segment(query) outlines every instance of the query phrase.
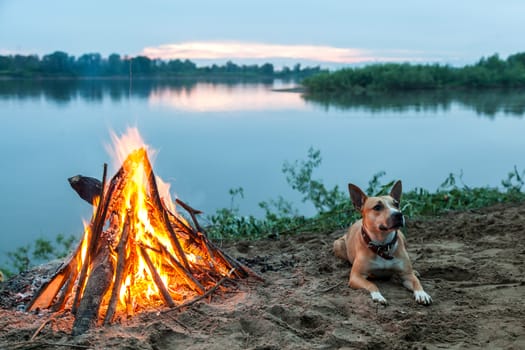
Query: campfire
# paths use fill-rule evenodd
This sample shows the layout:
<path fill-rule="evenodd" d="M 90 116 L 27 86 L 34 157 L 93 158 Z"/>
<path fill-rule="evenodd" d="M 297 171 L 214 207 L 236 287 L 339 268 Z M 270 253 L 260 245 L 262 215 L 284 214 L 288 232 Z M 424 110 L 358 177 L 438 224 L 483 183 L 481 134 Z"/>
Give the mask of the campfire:
<path fill-rule="evenodd" d="M 107 324 L 149 309 L 163 307 L 182 307 L 224 286 L 224 281 L 258 275 L 216 247 L 207 237 L 196 217 L 200 212 L 179 200 L 173 202 L 169 194 L 169 187 L 154 175 L 147 148 L 142 141 L 136 129 L 132 129 L 120 139 L 114 137 L 121 163 L 120 168 L 108 182 L 106 164 L 101 182 L 92 178 L 77 177 L 70 179 L 72 185 L 82 198 L 92 202 L 94 210 L 90 223 L 86 225 L 84 236 L 76 249 L 55 273 L 51 279 L 41 287 L 27 307 L 28 311 L 50 309 L 55 312 L 70 311 L 74 315 L 73 334 L 80 334 L 96 325 Z M 176 211 L 181 208 L 189 215 L 188 220 Z M 128 141 L 137 139 L 139 147 Z"/>

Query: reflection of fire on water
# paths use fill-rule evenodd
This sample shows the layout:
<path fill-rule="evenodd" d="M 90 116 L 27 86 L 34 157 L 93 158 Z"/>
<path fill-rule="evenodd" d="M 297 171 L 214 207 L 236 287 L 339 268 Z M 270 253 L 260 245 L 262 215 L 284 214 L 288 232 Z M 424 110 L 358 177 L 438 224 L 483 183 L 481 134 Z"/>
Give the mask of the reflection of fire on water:
<path fill-rule="evenodd" d="M 130 129 L 127 134 L 119 139 L 114 136 L 115 152 L 123 164 L 110 181 L 106 183 L 106 166 L 102 183 L 103 193 L 95 198 L 93 216 L 77 249 L 59 269 L 51 280 L 43 286 L 26 309 L 30 311 L 48 307 L 55 311 L 71 310 L 75 317 L 72 333 L 79 334 L 98 323 L 109 324 L 118 317 L 129 316 L 146 309 L 163 305 L 171 307 L 179 306 L 217 288 L 227 278 L 242 278 L 254 274 L 250 270 L 214 246 L 207 238 L 195 217 L 198 212 L 177 199 L 177 204 L 188 212 L 193 221 L 193 225 L 176 212 L 168 192 L 159 192 L 159 183 L 167 189 L 154 175 L 146 147 L 136 129 Z M 136 138 L 140 143 L 129 142 Z"/>

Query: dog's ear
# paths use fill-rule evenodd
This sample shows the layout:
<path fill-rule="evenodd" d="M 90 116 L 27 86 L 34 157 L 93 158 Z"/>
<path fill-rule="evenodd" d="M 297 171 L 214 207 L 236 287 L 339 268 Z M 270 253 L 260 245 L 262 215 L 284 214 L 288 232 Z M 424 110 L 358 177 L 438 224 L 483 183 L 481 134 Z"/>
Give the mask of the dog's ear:
<path fill-rule="evenodd" d="M 367 198 L 366 194 L 358 187 L 356 185 L 350 184 L 348 186 L 351 199 L 355 209 L 361 212 L 363 208 L 363 206 Z"/>
<path fill-rule="evenodd" d="M 393 198 L 397 201 L 399 202 L 401 197 L 402 191 L 402 184 L 401 180 L 399 180 L 395 182 L 391 190 L 390 195 Z"/>

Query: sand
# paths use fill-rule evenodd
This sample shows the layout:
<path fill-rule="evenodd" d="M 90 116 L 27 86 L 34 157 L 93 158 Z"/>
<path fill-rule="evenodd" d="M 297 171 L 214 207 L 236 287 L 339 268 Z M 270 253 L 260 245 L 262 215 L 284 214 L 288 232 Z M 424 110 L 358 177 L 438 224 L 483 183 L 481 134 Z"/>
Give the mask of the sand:
<path fill-rule="evenodd" d="M 342 235 L 343 231 L 321 234 L 306 233 L 269 239 L 224 244 L 223 249 L 248 264 L 265 278 L 265 282 L 241 281 L 231 292 L 215 294 L 210 301 L 202 301 L 183 311 L 148 312 L 110 326 L 96 328 L 81 336 L 71 337 L 71 317 L 60 317 L 47 323 L 34 339 L 30 339 L 49 317 L 16 311 L 16 304 L 30 297 L 19 293 L 30 273 L 19 276 L 3 284 L 0 296 L 0 349 L 228 349 L 480 349 L 525 349 L 525 204 L 501 205 L 476 211 L 448 214 L 439 218 L 424 220 L 408 220 L 406 231 L 409 253 L 426 291 L 432 296 L 434 303 L 429 306 L 417 305 L 410 293 L 395 279 L 377 282 L 382 293 L 389 303 L 385 306 L 373 303 L 366 292 L 353 290 L 348 287 L 349 264 L 334 257 L 331 251 L 333 240 Z"/>

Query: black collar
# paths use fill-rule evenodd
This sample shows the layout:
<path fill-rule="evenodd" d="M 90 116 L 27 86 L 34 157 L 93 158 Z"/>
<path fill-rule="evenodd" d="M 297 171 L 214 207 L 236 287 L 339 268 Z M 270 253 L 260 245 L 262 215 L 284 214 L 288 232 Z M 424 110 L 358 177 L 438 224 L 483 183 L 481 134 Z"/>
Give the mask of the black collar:
<path fill-rule="evenodd" d="M 361 234 L 363 238 L 369 249 L 381 257 L 387 260 L 392 260 L 393 256 L 389 254 L 391 250 L 395 245 L 398 237 L 397 229 L 393 238 L 389 243 L 383 244 L 377 244 L 373 242 L 370 237 L 367 233 L 363 224 L 361 230 Z"/>

